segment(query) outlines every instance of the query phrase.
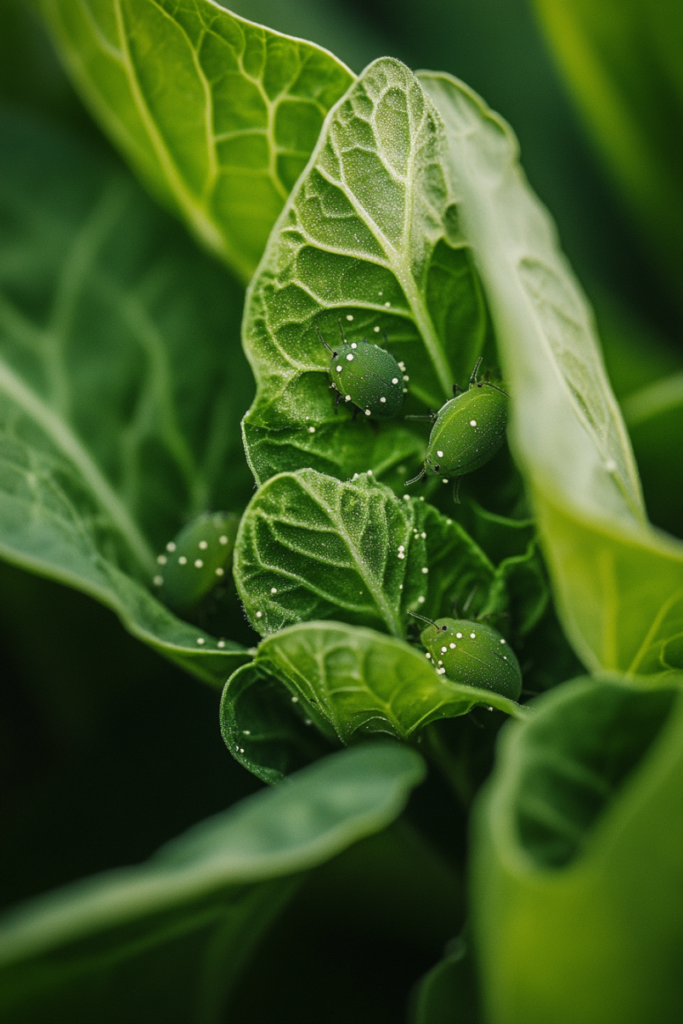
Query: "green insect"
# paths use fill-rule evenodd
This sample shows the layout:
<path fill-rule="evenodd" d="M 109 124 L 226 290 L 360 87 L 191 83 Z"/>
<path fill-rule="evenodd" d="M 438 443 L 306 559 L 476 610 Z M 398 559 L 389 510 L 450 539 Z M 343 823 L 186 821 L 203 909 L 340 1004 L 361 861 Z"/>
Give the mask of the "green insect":
<path fill-rule="evenodd" d="M 421 632 L 421 641 L 438 672 L 459 683 L 489 690 L 516 701 L 520 695 L 522 687 L 522 676 L 518 661 L 513 651 L 498 631 L 486 624 L 465 619 L 441 618 L 433 621 L 412 613 L 430 624 Z"/>
<path fill-rule="evenodd" d="M 414 478 L 405 483 L 412 484 L 427 475 L 440 475 L 444 478 L 462 476 L 479 468 L 491 459 L 503 444 L 507 426 L 509 396 L 503 389 L 487 381 L 478 381 L 478 373 L 481 362 L 481 357 L 477 362 L 470 378 L 468 390 L 457 393 L 460 389 L 454 384 L 455 397 L 444 404 L 435 416 L 422 469 Z"/>
<path fill-rule="evenodd" d="M 347 341 L 342 334 L 342 344 L 337 350 L 333 350 L 318 331 L 319 340 L 331 354 L 329 371 L 332 379 L 331 387 L 337 392 L 337 402 L 351 403 L 370 417 L 389 418 L 397 414 L 403 404 L 403 396 L 407 391 L 406 385 L 409 379 L 405 372 L 405 365 L 397 360 L 386 350 L 364 339 L 360 343 Z"/>
<path fill-rule="evenodd" d="M 192 520 L 166 547 L 165 552 L 156 558 L 161 571 L 153 580 L 162 601 L 176 611 L 187 613 L 193 609 L 217 586 L 230 570 L 239 517 L 230 513 L 205 513 Z"/>

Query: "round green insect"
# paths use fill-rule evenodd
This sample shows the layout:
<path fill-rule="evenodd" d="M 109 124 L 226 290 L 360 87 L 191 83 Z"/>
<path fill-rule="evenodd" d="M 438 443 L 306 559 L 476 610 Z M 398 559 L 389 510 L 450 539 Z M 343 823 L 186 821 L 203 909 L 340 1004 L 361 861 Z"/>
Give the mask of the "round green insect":
<path fill-rule="evenodd" d="M 479 358 L 470 378 L 469 388 L 445 403 L 434 419 L 423 466 L 419 474 L 407 483 L 412 484 L 426 475 L 439 475 L 443 478 L 462 476 L 479 468 L 491 459 L 503 444 L 507 425 L 509 397 L 505 391 L 490 382 L 478 380 L 478 372 L 481 362 Z M 455 384 L 454 391 L 459 390 Z"/>
<path fill-rule="evenodd" d="M 153 581 L 161 599 L 176 612 L 188 612 L 196 607 L 224 578 L 230 570 L 239 517 L 230 513 L 206 513 L 197 517 L 184 527 L 174 539 L 167 544 L 164 552 L 158 556 L 159 574 L 155 576 Z"/>
<path fill-rule="evenodd" d="M 337 350 L 332 349 L 318 332 L 321 341 L 331 354 L 330 373 L 332 380 L 331 386 L 337 393 L 337 402 L 352 403 L 368 417 L 390 418 L 400 410 L 409 379 L 405 372 L 405 364 L 397 361 L 391 353 L 364 339 L 360 342 L 349 342 L 342 336 L 342 344 Z"/>
<path fill-rule="evenodd" d="M 518 661 L 514 653 L 500 633 L 492 627 L 479 622 L 464 619 L 440 618 L 430 623 L 421 633 L 421 641 L 437 671 L 452 680 L 463 684 L 489 690 L 516 701 L 520 695 L 522 687 L 522 676 Z"/>

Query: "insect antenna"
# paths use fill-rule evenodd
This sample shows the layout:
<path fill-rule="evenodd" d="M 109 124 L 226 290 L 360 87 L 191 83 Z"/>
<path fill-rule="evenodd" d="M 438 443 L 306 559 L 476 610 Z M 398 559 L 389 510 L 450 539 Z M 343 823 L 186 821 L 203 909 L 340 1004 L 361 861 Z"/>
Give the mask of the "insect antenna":
<path fill-rule="evenodd" d="M 425 477 L 426 473 L 425 467 L 423 466 L 419 473 L 413 478 L 405 482 L 403 486 L 408 486 L 413 484 Z"/>
<path fill-rule="evenodd" d="M 333 351 L 333 350 L 325 340 L 319 328 L 316 326 L 316 330 L 319 339 L 322 344 L 332 355 L 334 357 L 337 353 Z"/>
<path fill-rule="evenodd" d="M 472 386 L 477 383 L 478 374 L 482 361 L 483 356 L 478 358 L 470 377 L 469 383 L 471 387 Z"/>
<path fill-rule="evenodd" d="M 419 619 L 428 623 L 438 629 L 439 628 L 434 620 L 432 620 L 424 616 L 414 612 L 408 610 L 408 614 L 415 618 Z"/>

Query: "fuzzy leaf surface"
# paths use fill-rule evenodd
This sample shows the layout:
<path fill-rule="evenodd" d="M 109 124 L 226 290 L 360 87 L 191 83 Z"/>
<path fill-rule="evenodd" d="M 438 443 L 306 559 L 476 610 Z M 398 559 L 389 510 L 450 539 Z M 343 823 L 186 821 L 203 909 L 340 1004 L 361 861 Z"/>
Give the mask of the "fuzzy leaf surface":
<path fill-rule="evenodd" d="M 504 610 L 505 594 L 498 595 L 490 608 L 487 604 L 495 573 L 486 556 L 458 525 L 418 498 L 398 499 L 388 487 L 366 474 L 345 482 L 310 469 L 274 476 L 258 490 L 243 516 L 237 541 L 233 575 L 251 623 L 263 635 L 300 621 L 331 618 L 374 627 L 402 638 L 410 621 L 408 612 L 426 610 L 425 614 L 451 613 L 453 600 L 475 590 L 475 607 L 482 611 Z"/>
<path fill-rule="evenodd" d="M 643 506 L 640 485 L 626 430 L 604 371 L 590 309 L 561 252 L 549 215 L 529 188 L 518 163 L 518 145 L 510 128 L 470 89 L 448 75 L 423 73 L 420 78 L 443 117 L 449 142 L 449 170 L 460 191 L 463 229 L 473 250 L 491 311 L 506 382 L 512 395 L 511 441 L 531 491 L 560 616 L 579 658 L 593 670 L 617 670 L 636 675 L 660 675 L 683 667 L 683 545 L 648 526 Z"/>
<path fill-rule="evenodd" d="M 326 113 L 354 80 L 351 71 L 324 49 L 254 24 L 206 0 L 45 0 L 39 5 L 71 77 L 97 119 L 154 194 L 184 218 L 198 240 L 225 260 L 245 282 L 251 276 L 292 186 L 303 169 L 316 142 Z"/>
<path fill-rule="evenodd" d="M 237 339 L 241 292 L 142 193 L 129 174 L 62 135 L 23 118 L 6 115 L 0 123 L 0 213 L 4 247 L 0 263 L 0 553 L 13 563 L 80 589 L 112 608 L 134 635 L 203 678 L 218 683 L 247 656 L 240 646 L 227 641 L 221 650 L 209 636 L 175 617 L 151 593 L 156 554 L 187 519 L 208 508 L 240 509 L 250 491 L 249 475 L 239 455 L 239 421 L 251 382 Z M 233 348 L 226 351 L 226 328 Z"/>
<path fill-rule="evenodd" d="M 439 408 L 452 394 L 452 384 L 467 378 L 486 341 L 487 323 L 483 298 L 467 244 L 459 228 L 457 193 L 450 189 L 443 168 L 444 139 L 441 124 L 415 76 L 398 61 L 384 57 L 369 66 L 331 112 L 307 168 L 286 204 L 249 292 L 243 330 L 245 347 L 258 381 L 257 398 L 245 420 L 244 431 L 248 457 L 257 480 L 263 482 L 275 473 L 309 466 L 342 478 L 370 469 L 381 474 L 409 459 L 413 465 L 425 449 L 420 431 L 406 424 L 401 416 L 378 425 L 352 419 L 348 404 L 336 411 L 329 387 L 329 356 L 316 336 L 319 329 L 331 346 L 338 339 L 340 322 L 349 341 L 380 341 L 386 331 L 390 351 L 406 365 L 410 400 L 403 409 Z"/>
<path fill-rule="evenodd" d="M 474 705 L 494 706 L 510 715 L 522 717 L 527 713 L 520 705 L 491 691 L 454 682 L 439 674 L 425 657 L 423 649 L 371 630 L 335 622 L 307 622 L 286 629 L 265 639 L 258 648 L 256 662 L 284 684 L 312 721 L 330 725 L 342 742 L 349 743 L 358 735 L 382 732 L 406 741 L 432 721 L 466 714 Z M 231 691 L 228 681 L 226 695 Z"/>

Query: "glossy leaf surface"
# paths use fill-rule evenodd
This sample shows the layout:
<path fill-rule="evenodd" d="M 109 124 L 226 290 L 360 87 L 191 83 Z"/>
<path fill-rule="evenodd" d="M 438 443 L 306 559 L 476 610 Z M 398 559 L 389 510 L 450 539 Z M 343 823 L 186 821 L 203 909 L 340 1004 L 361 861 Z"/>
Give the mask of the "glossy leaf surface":
<path fill-rule="evenodd" d="M 179 620 L 148 592 L 158 567 L 154 556 L 190 516 L 211 506 L 239 509 L 249 492 L 249 476 L 239 457 L 239 423 L 250 375 L 239 350 L 238 333 L 241 293 L 143 194 L 127 173 L 54 131 L 7 115 L 0 127 L 0 206 L 4 250 L 0 272 L 0 553 L 14 563 L 82 590 L 111 607 L 133 634 L 203 678 L 220 683 L 246 657 L 241 647 L 227 641 L 221 650 L 207 634 Z M 233 323 L 230 373 L 226 356 L 226 330 Z"/>
<path fill-rule="evenodd" d="M 328 357 L 316 334 L 318 328 L 330 345 L 338 339 L 340 322 L 349 341 L 375 340 L 387 334 L 386 346 L 406 367 L 408 394 L 437 409 L 452 394 L 453 381 L 467 379 L 485 342 L 487 325 L 483 298 L 459 224 L 457 204 L 442 167 L 443 138 L 440 124 L 414 75 L 397 61 L 384 57 L 369 66 L 329 116 L 306 171 L 289 198 L 250 289 L 244 324 L 244 343 L 258 382 L 257 397 L 243 425 L 249 461 L 259 483 L 278 472 L 309 466 L 342 478 L 370 469 L 379 474 L 424 452 L 420 432 L 396 420 L 379 425 L 351 421 L 349 409 L 335 410 L 329 388 Z"/>
<path fill-rule="evenodd" d="M 360 839 L 383 829 L 400 814 L 411 789 L 422 781 L 426 769 L 418 753 L 392 744 L 374 744 L 335 755 L 301 772 L 276 789 L 259 793 L 189 830 L 141 865 L 100 874 L 29 902 L 5 917 L 0 927 L 0 1006 L 5 1017 L 19 1024 L 49 1020 L 57 1024 L 78 1019 L 101 1023 L 120 1020 L 186 1024 L 220 1020 L 224 1001 L 257 938 L 292 892 L 294 875 L 330 859 Z"/>
<path fill-rule="evenodd" d="M 234 570 L 236 583 L 250 621 L 264 635 L 295 622 L 328 617 L 361 624 L 369 624 L 397 636 L 404 636 L 411 610 L 435 615 L 475 589 L 477 609 L 500 610 L 506 596 L 497 591 L 490 609 L 486 601 L 494 580 L 493 568 L 484 554 L 459 526 L 419 499 L 398 499 L 388 487 L 366 474 L 344 483 L 311 469 L 272 478 L 255 494 L 240 524 Z"/>
<path fill-rule="evenodd" d="M 680 688 L 637 687 L 615 680 L 576 679 L 538 700 L 528 722 L 506 729 L 494 773 L 475 815 L 473 903 L 475 927 L 485 1000 L 485 1019 L 495 1024 L 540 1024 L 551 1019 L 559 1024 L 601 1020 L 605 1024 L 636 1024 L 645 1019 L 661 1024 L 678 1019 L 682 1011 L 679 959 L 683 930 L 683 908 L 675 897 L 683 883 L 683 834 L 679 810 L 683 797 L 683 702 Z"/>
<path fill-rule="evenodd" d="M 316 143 L 326 112 L 350 86 L 354 76 L 339 60 L 314 44 L 285 36 L 236 16 L 209 0 L 124 0 L 46 0 L 39 5 L 65 63 L 88 106 L 149 187 L 166 205 L 180 213 L 198 238 L 246 280 L 253 274 L 273 224 Z"/>
<path fill-rule="evenodd" d="M 463 229 L 474 252 L 493 319 L 506 381 L 514 400 L 510 437 L 533 496 L 561 618 L 580 658 L 592 669 L 615 669 L 634 674 L 660 674 L 682 666 L 681 623 L 683 616 L 683 546 L 650 528 L 645 518 L 638 479 L 626 431 L 603 369 L 590 309 L 559 250 L 552 221 L 527 185 L 518 163 L 517 143 L 509 127 L 468 88 L 449 76 L 424 73 L 421 79 L 445 120 L 451 173 L 460 188 Z"/>

